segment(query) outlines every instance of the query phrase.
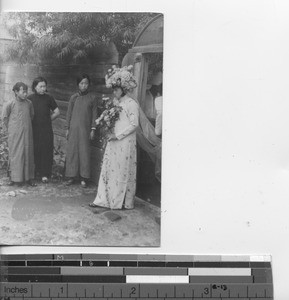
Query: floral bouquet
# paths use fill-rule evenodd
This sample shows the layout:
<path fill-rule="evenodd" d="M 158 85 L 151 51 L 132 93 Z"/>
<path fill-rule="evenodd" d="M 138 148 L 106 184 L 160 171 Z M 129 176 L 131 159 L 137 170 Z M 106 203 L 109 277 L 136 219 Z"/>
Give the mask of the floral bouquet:
<path fill-rule="evenodd" d="M 103 96 L 104 109 L 101 115 L 95 122 L 98 127 L 102 128 L 107 131 L 111 131 L 114 127 L 115 126 L 115 122 L 119 119 L 119 113 L 121 112 L 122 108 L 118 103 L 118 101 L 114 99 L 115 100 L 110 100 L 110 98 L 104 98 Z"/>
<path fill-rule="evenodd" d="M 112 100 L 108 97 L 104 97 L 102 98 L 103 102 L 103 111 L 99 118 L 95 120 L 96 126 L 100 128 L 101 130 L 101 135 L 104 137 L 100 139 L 101 144 L 102 142 L 102 146 L 104 149 L 107 142 L 107 137 L 109 133 L 111 133 L 115 125 L 115 123 L 119 118 L 119 114 L 122 110 L 122 108 L 119 104 L 119 102 L 115 99 Z"/>

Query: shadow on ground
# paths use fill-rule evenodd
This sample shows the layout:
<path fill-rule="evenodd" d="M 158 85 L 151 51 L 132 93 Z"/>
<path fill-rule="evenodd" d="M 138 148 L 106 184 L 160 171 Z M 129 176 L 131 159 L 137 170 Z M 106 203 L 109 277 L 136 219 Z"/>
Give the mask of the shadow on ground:
<path fill-rule="evenodd" d="M 136 202 L 135 209 L 131 210 L 124 210 L 110 211 L 112 210 L 90 208 L 88 204 L 93 201 L 97 190 L 95 186 L 91 186 L 87 189 L 83 189 L 78 185 L 67 187 L 62 182 L 57 182 L 46 184 L 38 183 L 38 186 L 33 188 L 25 186 L 19 187 L 10 187 L 6 185 L 8 178 L 1 178 L 0 183 L 0 243 L 7 245 L 75 245 L 98 246 L 145 246 L 152 247 L 160 245 L 160 208 L 150 204 L 136 197 Z"/>

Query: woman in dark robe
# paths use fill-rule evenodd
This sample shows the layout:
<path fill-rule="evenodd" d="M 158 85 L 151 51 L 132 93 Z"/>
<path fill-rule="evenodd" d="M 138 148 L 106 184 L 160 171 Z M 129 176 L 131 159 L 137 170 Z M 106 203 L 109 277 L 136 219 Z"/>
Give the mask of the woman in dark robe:
<path fill-rule="evenodd" d="M 46 79 L 42 77 L 39 77 L 33 80 L 32 87 L 32 91 L 35 93 L 31 95 L 27 98 L 32 102 L 34 109 L 34 118 L 32 124 L 33 129 L 34 149 L 35 170 L 36 176 L 40 176 L 43 183 L 47 183 L 48 179 L 51 175 L 52 171 L 53 157 L 53 138 L 52 121 L 57 118 L 60 114 L 58 107 L 55 100 L 52 96 L 47 93 L 47 83 Z"/>
<path fill-rule="evenodd" d="M 95 95 L 89 91 L 90 79 L 87 74 L 84 74 L 77 78 L 77 84 L 79 91 L 70 97 L 66 119 L 67 127 L 67 131 L 66 135 L 68 140 L 66 158 L 66 171 L 65 175 L 69 179 L 66 184 L 70 185 L 74 183 L 76 177 L 81 176 L 81 186 L 85 188 L 90 177 L 90 140 L 94 139 L 96 127 L 95 122 L 97 115 L 97 100 Z"/>

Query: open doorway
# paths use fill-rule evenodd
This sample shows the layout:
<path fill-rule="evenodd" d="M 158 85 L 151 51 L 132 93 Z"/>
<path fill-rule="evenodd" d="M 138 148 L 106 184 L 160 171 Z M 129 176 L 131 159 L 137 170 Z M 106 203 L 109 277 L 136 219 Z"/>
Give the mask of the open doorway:
<path fill-rule="evenodd" d="M 140 105 L 147 119 L 154 128 L 154 132 L 151 132 L 151 135 L 155 134 L 157 138 L 159 138 L 161 144 L 162 134 L 162 94 L 163 72 L 163 52 L 157 53 L 147 53 L 143 55 L 144 57 L 143 63 L 145 64 L 144 70 L 145 76 L 143 76 L 142 85 L 143 90 L 141 99 L 140 100 Z M 161 193 L 161 186 L 160 163 L 153 159 L 148 151 L 139 146 L 138 149 L 138 164 L 137 187 L 137 196 L 150 203 L 160 207 Z"/>

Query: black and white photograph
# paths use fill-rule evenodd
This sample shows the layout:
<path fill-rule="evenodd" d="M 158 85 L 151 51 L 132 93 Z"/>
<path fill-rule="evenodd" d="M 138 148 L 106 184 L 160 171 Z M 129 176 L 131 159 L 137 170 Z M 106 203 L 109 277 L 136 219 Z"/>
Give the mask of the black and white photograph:
<path fill-rule="evenodd" d="M 0 31 L 0 254 L 3 269 L 0 292 L 4 300 L 52 297 L 100 298 L 133 297 L 144 299 L 189 297 L 183 299 L 267 299 L 288 300 L 289 242 L 289 117 L 289 0 L 191 0 L 173 1 L 97 0 L 69 1 L 1 0 Z"/>
<path fill-rule="evenodd" d="M 13 12 L 0 12 L 0 140 L 0 244 L 5 245 L 111 246 L 160 247 L 161 218 L 162 137 L 163 36 L 164 14 L 156 12 Z"/>

